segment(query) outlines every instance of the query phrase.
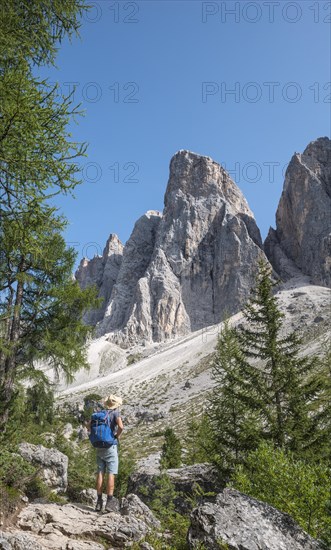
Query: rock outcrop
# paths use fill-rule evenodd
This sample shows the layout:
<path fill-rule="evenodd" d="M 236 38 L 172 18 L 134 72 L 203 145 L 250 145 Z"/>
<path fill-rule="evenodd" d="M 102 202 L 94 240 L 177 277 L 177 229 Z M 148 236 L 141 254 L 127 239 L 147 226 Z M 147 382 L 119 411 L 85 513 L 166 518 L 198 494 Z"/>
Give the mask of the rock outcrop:
<path fill-rule="evenodd" d="M 298 153 L 294 154 L 287 168 L 283 191 L 276 214 L 276 230 L 270 228 L 264 247 L 267 256 L 275 269 L 282 278 L 286 280 L 299 273 L 309 275 L 312 283 L 324 286 L 331 286 L 331 140 L 325 137 L 309 143 L 303 154 Z"/>
<path fill-rule="evenodd" d="M 219 322 L 224 316 L 238 310 L 246 299 L 253 283 L 258 259 L 263 256 L 261 237 L 253 216 L 242 193 L 223 168 L 210 158 L 180 150 L 171 160 L 169 181 L 165 196 L 165 208 L 163 214 L 151 211 L 138 220 L 131 236 L 125 246 L 122 264 L 103 318 L 97 328 L 97 335 L 109 333 L 112 340 L 117 343 L 124 341 L 134 343 L 161 341 L 182 335 Z"/>
<path fill-rule="evenodd" d="M 102 256 L 96 256 L 90 260 L 83 258 L 74 276 L 83 290 L 89 286 L 96 286 L 99 291 L 97 296 L 103 300 L 99 308 L 91 310 L 85 313 L 84 317 L 84 321 L 88 324 L 94 325 L 103 318 L 109 300 L 111 295 L 112 289 L 116 281 L 122 261 L 123 250 L 123 246 L 116 234 L 111 234 L 108 239 L 105 247 Z"/>
<path fill-rule="evenodd" d="M 205 503 L 194 510 L 191 516 L 191 524 L 188 535 L 189 548 L 200 548 L 202 544 L 208 550 L 220 549 L 222 542 L 224 547 L 234 550 L 322 550 L 322 546 L 317 541 L 313 539 L 298 526 L 291 517 L 266 504 L 232 489 L 226 489 L 216 497 L 216 503 Z"/>
<path fill-rule="evenodd" d="M 19 446 L 19 452 L 22 457 L 40 469 L 40 475 L 44 482 L 56 492 L 64 492 L 67 488 L 68 457 L 64 454 L 54 448 L 47 448 L 40 445 L 35 445 L 23 442 Z"/>
<path fill-rule="evenodd" d="M 151 530 L 157 531 L 160 527 L 160 523 L 149 509 L 139 499 L 136 495 L 128 495 L 120 501 L 119 512 L 113 512 L 105 514 L 96 514 L 93 509 L 82 504 L 68 504 L 64 505 L 48 504 L 29 504 L 18 516 L 16 529 L 12 529 L 11 532 L 0 533 L 0 548 L 7 550 L 40 550 L 49 549 L 60 550 L 64 549 L 71 550 L 104 550 L 106 544 L 108 548 L 120 548 L 131 546 L 133 542 L 142 540 Z M 24 534 L 22 530 L 29 533 Z"/>

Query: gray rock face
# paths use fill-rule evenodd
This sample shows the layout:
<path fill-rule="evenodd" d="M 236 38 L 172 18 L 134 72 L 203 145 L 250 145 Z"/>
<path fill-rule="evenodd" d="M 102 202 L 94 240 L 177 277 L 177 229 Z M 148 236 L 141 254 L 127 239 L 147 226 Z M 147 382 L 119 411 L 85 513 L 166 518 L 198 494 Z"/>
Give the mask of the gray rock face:
<path fill-rule="evenodd" d="M 163 341 L 219 322 L 224 316 L 238 310 L 246 299 L 253 283 L 257 261 L 263 255 L 261 237 L 253 216 L 242 193 L 222 167 L 211 159 L 186 151 L 179 151 L 173 158 L 170 165 L 170 177 L 165 196 L 165 208 L 162 218 L 158 212 L 149 212 L 137 222 L 130 238 L 125 246 L 122 265 L 112 292 L 104 317 L 97 330 L 98 335 L 109 333 L 114 342 Z"/>
<path fill-rule="evenodd" d="M 122 331 L 126 336 L 135 331 L 135 327 L 129 321 L 130 317 L 134 316 L 134 312 L 136 303 L 139 299 L 139 281 L 144 274 L 150 262 L 154 247 L 157 229 L 161 219 L 161 214 L 157 211 L 149 211 L 137 221 L 130 237 L 125 245 L 121 267 L 114 287 L 112 290 L 111 297 L 106 309 L 104 318 L 97 330 L 98 335 L 110 332 Z M 139 319 L 136 318 L 134 324 L 139 325 Z"/>
<path fill-rule="evenodd" d="M 84 317 L 84 321 L 88 324 L 94 325 L 103 318 L 112 290 L 117 278 L 121 264 L 123 252 L 123 246 L 116 234 L 111 234 L 106 243 L 102 256 L 96 256 L 90 260 L 83 258 L 74 276 L 83 290 L 89 286 L 96 286 L 99 291 L 97 296 L 103 300 L 100 308 L 91 310 L 85 313 Z"/>
<path fill-rule="evenodd" d="M 133 515 L 134 517 L 142 519 L 149 527 L 156 530 L 160 529 L 161 525 L 159 520 L 157 520 L 152 511 L 141 501 L 137 495 L 133 494 L 129 494 L 121 500 L 121 514 L 125 516 Z"/>
<path fill-rule="evenodd" d="M 312 283 L 325 286 L 331 286 L 331 140 L 325 137 L 309 143 L 303 154 L 294 154 L 287 169 L 283 191 L 276 214 L 276 230 L 270 229 L 265 245 L 265 252 L 276 271 L 286 280 L 300 271 L 304 274 L 310 276 Z"/>
<path fill-rule="evenodd" d="M 56 449 L 52 449 L 46 448 L 41 445 L 35 445 L 23 442 L 19 446 L 19 452 L 22 457 L 36 466 L 41 468 L 41 476 L 44 482 L 55 491 L 58 492 L 65 491 L 67 488 L 68 457 Z"/>
<path fill-rule="evenodd" d="M 227 544 L 229 549 L 236 550 L 322 550 L 321 545 L 313 539 L 298 526 L 291 517 L 266 504 L 231 489 L 226 489 L 218 495 L 215 503 L 205 503 L 194 510 L 191 516 L 191 524 L 188 535 L 189 548 L 199 548 L 202 543 L 207 550 L 220 549 L 220 542 Z"/>
<path fill-rule="evenodd" d="M 134 541 L 139 541 L 152 530 L 156 530 L 160 527 L 160 523 L 149 509 L 140 501 L 136 495 L 127 495 L 126 499 L 122 499 L 119 511 L 105 514 L 96 514 L 92 508 L 82 505 L 31 504 L 24 509 L 20 514 L 17 521 L 17 527 L 29 532 L 29 539 L 35 542 L 35 546 L 31 546 L 31 550 L 35 548 L 42 549 L 98 550 L 104 549 L 103 541 L 110 548 L 120 548 L 131 546 Z M 24 547 L 17 546 L 19 550 Z M 9 550 L 17 548 L 13 546 Z M 17 531 L 16 536 L 21 532 Z"/>

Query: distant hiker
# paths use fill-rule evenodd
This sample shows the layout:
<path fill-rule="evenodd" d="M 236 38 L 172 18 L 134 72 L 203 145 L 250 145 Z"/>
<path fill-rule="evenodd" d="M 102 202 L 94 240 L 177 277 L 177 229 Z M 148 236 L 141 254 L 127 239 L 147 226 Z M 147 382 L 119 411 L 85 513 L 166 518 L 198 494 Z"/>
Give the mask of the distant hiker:
<path fill-rule="evenodd" d="M 123 423 L 120 414 L 119 408 L 122 403 L 122 399 L 116 395 L 111 395 L 105 399 L 104 404 L 105 409 L 92 414 L 90 425 L 90 441 L 97 451 L 97 477 L 96 481 L 97 497 L 97 501 L 95 511 L 101 511 L 103 506 L 102 493 L 104 474 L 108 474 L 107 485 L 106 483 L 107 500 L 105 508 L 106 512 L 116 511 L 117 507 L 116 502 L 113 496 L 114 490 L 115 480 L 114 476 L 118 473 L 118 444 L 123 428 Z"/>

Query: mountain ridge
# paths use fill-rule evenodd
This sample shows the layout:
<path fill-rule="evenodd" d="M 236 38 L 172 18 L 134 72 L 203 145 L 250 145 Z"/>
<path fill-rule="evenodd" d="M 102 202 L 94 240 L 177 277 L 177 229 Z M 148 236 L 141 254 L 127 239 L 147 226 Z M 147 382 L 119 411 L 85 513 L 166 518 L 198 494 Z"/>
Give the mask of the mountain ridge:
<path fill-rule="evenodd" d="M 224 317 L 239 312 L 245 302 L 254 283 L 258 260 L 269 261 L 276 275 L 284 281 L 307 276 L 313 285 L 331 286 L 331 142 L 326 136 L 309 143 L 303 153 L 294 153 L 287 169 L 283 190 L 276 213 L 276 230 L 271 227 L 264 243 L 252 212 L 243 194 L 223 167 L 211 158 L 184 149 L 177 152 L 170 161 L 168 185 L 165 192 L 163 212 L 149 210 L 138 219 L 127 242 L 123 246 L 116 235 L 110 234 L 102 257 L 83 259 L 76 273 L 80 286 L 95 283 L 104 302 L 100 309 L 85 313 L 85 321 L 96 326 L 95 336 L 107 335 L 107 339 L 123 348 L 180 338 L 195 331 L 221 322 Z"/>

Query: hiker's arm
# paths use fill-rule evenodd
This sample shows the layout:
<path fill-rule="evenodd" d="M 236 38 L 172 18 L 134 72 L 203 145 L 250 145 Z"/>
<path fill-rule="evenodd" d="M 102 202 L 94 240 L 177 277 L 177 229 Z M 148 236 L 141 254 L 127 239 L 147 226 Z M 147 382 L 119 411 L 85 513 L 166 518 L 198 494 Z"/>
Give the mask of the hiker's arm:
<path fill-rule="evenodd" d="M 116 438 L 119 439 L 124 427 L 123 424 L 121 417 L 116 418 L 117 428 Z"/>

